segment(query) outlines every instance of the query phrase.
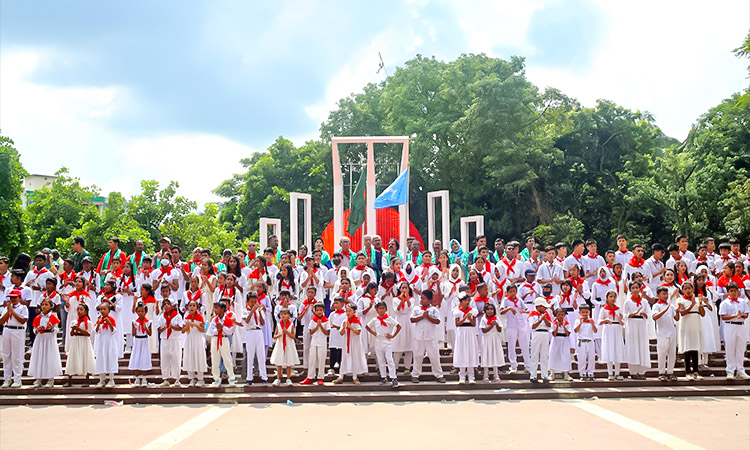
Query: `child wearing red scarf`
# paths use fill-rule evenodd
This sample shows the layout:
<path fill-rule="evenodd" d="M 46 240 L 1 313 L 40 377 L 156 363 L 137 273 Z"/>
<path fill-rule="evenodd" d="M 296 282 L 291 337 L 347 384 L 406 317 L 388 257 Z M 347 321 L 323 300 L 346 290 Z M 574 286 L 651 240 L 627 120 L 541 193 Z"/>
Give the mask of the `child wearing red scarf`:
<path fill-rule="evenodd" d="M 339 377 L 333 382 L 337 384 L 342 383 L 345 375 L 352 375 L 354 385 L 359 385 L 358 375 L 366 374 L 368 370 L 363 341 L 360 334 L 363 330 L 361 321 L 357 315 L 357 306 L 354 304 L 346 304 L 346 319 L 343 323 L 339 333 L 345 337 L 346 342 L 342 354 L 342 361 L 339 372 Z"/>
<path fill-rule="evenodd" d="M 160 334 L 160 364 L 163 381 L 160 386 L 167 387 L 173 383 L 177 386 L 180 386 L 179 380 L 181 368 L 182 348 L 182 327 L 183 323 L 182 316 L 177 312 L 171 299 L 164 299 L 162 302 L 162 311 L 157 320 L 157 329 Z"/>
<path fill-rule="evenodd" d="M 626 360 L 631 379 L 640 380 L 646 379 L 645 374 L 646 370 L 651 368 L 651 363 L 649 343 L 648 319 L 651 315 L 651 308 L 649 302 L 642 294 L 642 285 L 636 281 L 632 281 L 629 285 L 630 294 L 624 303 L 622 310 L 623 316 L 626 317 L 625 328 L 625 344 Z"/>
<path fill-rule="evenodd" d="M 114 374 L 118 372 L 119 366 L 118 353 L 117 330 L 118 325 L 116 321 L 110 314 L 110 302 L 105 302 L 98 305 L 99 316 L 95 324 L 94 330 L 96 334 L 94 346 L 95 364 L 95 374 L 99 375 L 99 383 L 95 386 L 99 388 L 106 386 L 111 389 L 115 386 L 114 379 Z M 109 380 L 105 382 L 105 376 Z"/>
<path fill-rule="evenodd" d="M 727 285 L 727 299 L 721 302 L 719 313 L 724 326 L 724 333 L 726 352 L 726 376 L 728 380 L 734 378 L 742 380 L 750 379 L 744 368 L 744 356 L 747 343 L 747 338 L 745 326 L 750 311 L 747 301 L 740 300 L 739 295 L 739 287 L 736 283 L 732 282 Z"/>
<path fill-rule="evenodd" d="M 77 304 L 75 311 L 77 316 L 74 316 L 71 311 L 70 317 L 77 317 L 70 321 L 69 348 L 66 362 L 65 373 L 68 377 L 68 382 L 63 386 L 70 387 L 72 383 L 72 379 L 73 375 L 85 375 L 86 379 L 84 386 L 88 384 L 89 377 L 95 370 L 94 352 L 90 336 L 93 331 L 93 324 L 89 318 L 89 312 L 88 305 L 84 302 Z M 83 280 L 77 280 L 77 285 L 82 286 Z"/>
<path fill-rule="evenodd" d="M 611 381 L 623 379 L 620 373 L 620 365 L 625 359 L 625 350 L 622 331 L 623 315 L 620 308 L 616 304 L 618 293 L 614 290 L 607 291 L 605 299 L 606 303 L 599 312 L 598 323 L 602 328 L 601 358 L 600 361 L 607 364 L 608 379 Z"/>
<path fill-rule="evenodd" d="M 433 376 L 434 376 L 440 384 L 445 382 L 440 362 L 438 343 L 443 335 L 443 327 L 441 319 L 441 314 L 437 307 L 433 306 L 433 291 L 429 290 L 423 290 L 420 296 L 420 304 L 412 308 L 410 320 L 412 324 L 414 333 L 414 365 L 411 374 L 412 382 L 418 383 L 422 368 L 425 352 L 429 358 Z"/>
<path fill-rule="evenodd" d="M 292 386 L 291 375 L 291 366 L 300 364 L 295 342 L 295 328 L 291 319 L 291 315 L 289 310 L 285 308 L 280 310 L 279 315 L 279 320 L 274 334 L 275 344 L 270 359 L 270 363 L 276 366 L 276 378 L 272 385 L 276 387 L 281 386 L 281 380 L 283 372 L 283 368 L 286 368 L 286 380 L 285 385 Z"/>
<path fill-rule="evenodd" d="M 314 315 L 307 325 L 306 331 L 310 337 L 310 349 L 308 357 L 307 377 L 299 384 L 304 385 L 313 384 L 313 380 L 317 379 L 317 385 L 324 385 L 325 369 L 325 362 L 327 350 L 327 337 L 330 333 L 331 329 L 330 321 L 325 316 L 325 305 L 322 303 L 317 303 L 312 307 Z"/>
<path fill-rule="evenodd" d="M 481 319 L 479 327 L 482 333 L 481 346 L 481 364 L 484 369 L 484 375 L 483 380 L 486 384 L 490 381 L 489 376 L 490 367 L 492 369 L 494 381 L 499 383 L 500 379 L 497 368 L 505 365 L 505 359 L 502 344 L 502 328 L 500 319 L 496 312 L 495 304 L 490 303 L 486 303 L 484 307 L 484 314 Z"/>
<path fill-rule="evenodd" d="M 214 379 L 213 387 L 219 387 L 221 384 L 221 378 L 220 367 L 222 360 L 227 371 L 229 386 L 235 385 L 235 375 L 231 357 L 230 344 L 229 340 L 234 331 L 234 325 L 232 314 L 227 312 L 227 305 L 225 301 L 221 300 L 214 304 L 214 315 L 210 321 L 208 330 L 205 334 L 210 341 L 212 375 Z"/>
<path fill-rule="evenodd" d="M 153 323 L 146 317 L 148 306 L 144 302 L 139 302 L 135 305 L 136 319 L 132 320 L 130 326 L 133 339 L 133 345 L 128 366 L 129 370 L 135 371 L 134 386 L 147 386 L 148 383 L 144 374 L 152 369 L 152 359 L 148 340 L 153 331 Z"/>
<path fill-rule="evenodd" d="M 397 388 L 398 384 L 396 371 L 391 344 L 391 340 L 401 332 L 401 325 L 394 319 L 387 314 L 387 307 L 385 302 L 381 301 L 376 305 L 376 309 L 378 316 L 371 320 L 366 326 L 366 330 L 375 337 L 375 352 L 381 378 L 381 384 L 388 384 L 389 380 L 386 376 L 390 375 L 392 386 Z"/>
<path fill-rule="evenodd" d="M 471 385 L 475 383 L 474 374 L 474 370 L 478 365 L 479 351 L 476 332 L 476 319 L 478 312 L 476 308 L 471 306 L 471 298 L 467 295 L 460 297 L 458 305 L 453 312 L 453 319 L 456 324 L 456 340 L 453 355 L 453 366 L 459 369 L 459 384 L 465 384 L 468 375 L 468 381 Z"/>

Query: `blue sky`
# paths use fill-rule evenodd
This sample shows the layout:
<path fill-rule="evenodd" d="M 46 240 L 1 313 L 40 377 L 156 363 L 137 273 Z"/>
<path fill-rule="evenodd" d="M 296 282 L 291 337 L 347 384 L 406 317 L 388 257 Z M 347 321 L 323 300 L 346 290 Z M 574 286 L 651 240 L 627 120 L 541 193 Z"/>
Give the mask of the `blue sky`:
<path fill-rule="evenodd" d="M 0 4 L 0 130 L 15 141 L 28 172 L 49 174 L 64 165 L 85 182 L 98 185 L 105 193 L 114 190 L 133 195 L 141 179 L 178 180 L 183 194 L 201 203 L 215 199 L 209 191 L 240 168 L 236 161 L 266 147 L 281 134 L 299 144 L 318 135 L 319 126 L 338 99 L 384 78 L 376 70 L 380 51 L 390 72 L 418 53 L 450 61 L 462 53 L 483 53 L 506 58 L 514 54 L 526 56 L 528 77 L 540 87 L 553 86 L 589 105 L 604 97 L 628 107 L 652 112 L 666 133 L 683 140 L 692 122 L 710 107 L 747 85 L 745 65 L 731 54 L 747 32 L 750 10 L 747 1 L 645 1 L 617 2 L 593 0 L 475 1 L 431 1 L 427 0 L 367 2 L 317 1 L 253 2 L 231 1 L 191 2 L 123 2 L 77 1 L 69 2 L 5 0 Z"/>

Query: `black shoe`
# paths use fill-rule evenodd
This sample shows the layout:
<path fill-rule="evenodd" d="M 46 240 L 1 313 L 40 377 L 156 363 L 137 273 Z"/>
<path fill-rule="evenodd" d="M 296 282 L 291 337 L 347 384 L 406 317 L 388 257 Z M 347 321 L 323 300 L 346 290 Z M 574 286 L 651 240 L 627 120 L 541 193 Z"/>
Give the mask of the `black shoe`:
<path fill-rule="evenodd" d="M 266 379 L 267 380 L 262 380 L 261 383 L 265 385 L 269 384 L 268 383 L 268 380 Z"/>
<path fill-rule="evenodd" d="M 545 384 L 549 384 L 549 379 L 547 378 L 543 378 L 543 383 Z"/>
<path fill-rule="evenodd" d="M 249 386 L 253 384 L 252 380 L 247 380 L 245 383 L 245 385 Z"/>
<path fill-rule="evenodd" d="M 532 377 L 531 379 L 530 377 L 530 382 L 534 383 L 538 383 L 538 382 L 537 378 Z"/>
<path fill-rule="evenodd" d="M 411 380 L 412 383 L 418 383 L 420 382 L 418 377 L 412 377 Z"/>
<path fill-rule="evenodd" d="M 446 383 L 446 381 L 444 377 L 441 377 L 437 379 L 437 383 L 441 383 L 442 384 Z"/>

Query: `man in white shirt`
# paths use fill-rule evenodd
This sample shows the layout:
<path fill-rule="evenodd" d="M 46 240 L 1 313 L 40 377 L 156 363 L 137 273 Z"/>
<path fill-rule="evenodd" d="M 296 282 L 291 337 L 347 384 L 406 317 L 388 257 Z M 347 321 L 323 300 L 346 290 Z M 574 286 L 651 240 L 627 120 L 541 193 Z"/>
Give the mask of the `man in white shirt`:
<path fill-rule="evenodd" d="M 540 266 L 537 272 L 537 281 L 542 285 L 551 284 L 552 288 L 552 295 L 557 295 L 560 291 L 561 284 L 564 279 L 564 274 L 560 265 L 555 264 L 555 248 L 552 246 L 545 246 L 544 261 Z"/>
<path fill-rule="evenodd" d="M 662 282 L 662 276 L 666 269 L 662 260 L 664 256 L 664 247 L 660 244 L 656 243 L 651 246 L 652 256 L 645 261 L 644 268 L 644 275 L 648 281 L 647 283 L 651 291 L 655 293 L 657 288 Z"/>
<path fill-rule="evenodd" d="M 598 248 L 596 240 L 590 239 L 586 241 L 587 254 L 586 257 L 582 258 L 583 273 L 586 280 L 586 285 L 590 288 L 592 283 L 596 280 L 598 269 L 606 264 L 603 257 L 597 253 Z"/>
<path fill-rule="evenodd" d="M 633 256 L 632 252 L 627 249 L 628 243 L 627 239 L 622 235 L 617 235 L 616 241 L 618 249 L 615 253 L 615 261 L 620 263 L 624 268 L 627 263 Z"/>

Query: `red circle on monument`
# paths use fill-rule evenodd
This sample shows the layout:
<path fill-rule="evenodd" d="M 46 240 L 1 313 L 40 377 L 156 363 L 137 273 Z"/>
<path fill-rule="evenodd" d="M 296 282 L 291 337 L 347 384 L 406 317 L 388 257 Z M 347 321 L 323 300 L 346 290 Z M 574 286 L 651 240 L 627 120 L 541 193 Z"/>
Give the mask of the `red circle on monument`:
<path fill-rule="evenodd" d="M 401 251 L 404 244 L 400 242 L 399 229 L 399 214 L 397 210 L 390 208 L 376 209 L 376 225 L 377 233 L 382 239 L 384 248 L 387 248 L 388 239 L 394 238 L 399 241 Z M 324 241 L 324 248 L 330 255 L 339 250 L 338 242 L 334 242 L 333 220 L 331 221 L 322 234 L 322 238 Z M 347 209 L 344 213 L 344 220 L 343 227 L 345 236 L 350 237 L 352 243 L 351 247 L 353 251 L 359 251 L 362 247 L 362 228 L 366 229 L 366 221 L 358 230 L 353 238 L 346 232 L 350 210 Z M 421 235 L 410 220 L 408 235 L 416 238 L 420 243 L 420 250 L 424 250 L 424 244 Z"/>

